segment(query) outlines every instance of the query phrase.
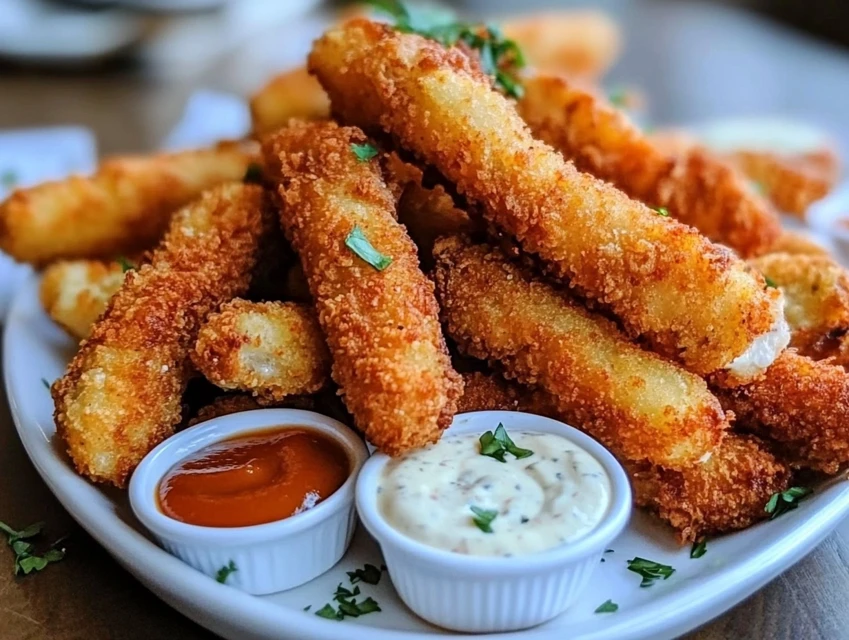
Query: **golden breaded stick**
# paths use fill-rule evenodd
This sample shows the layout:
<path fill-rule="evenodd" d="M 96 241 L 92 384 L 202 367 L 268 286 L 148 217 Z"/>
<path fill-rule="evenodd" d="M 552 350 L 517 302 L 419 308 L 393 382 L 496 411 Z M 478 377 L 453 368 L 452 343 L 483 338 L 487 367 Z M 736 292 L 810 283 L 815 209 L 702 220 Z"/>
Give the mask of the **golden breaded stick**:
<path fill-rule="evenodd" d="M 216 418 L 236 413 L 270 407 L 284 407 L 315 411 L 316 407 L 315 399 L 311 396 L 290 396 L 280 402 L 268 402 L 247 394 L 228 394 L 216 398 L 198 410 L 195 416 L 188 420 L 187 427 Z"/>
<path fill-rule="evenodd" d="M 763 254 L 782 232 L 778 218 L 766 201 L 759 197 L 730 165 L 695 145 L 678 155 L 669 155 L 656 146 L 619 110 L 597 95 L 562 77 L 539 75 L 525 80 L 525 94 L 518 104 L 519 112 L 536 136 L 553 146 L 580 169 L 611 183 L 632 197 L 654 207 L 664 207 L 671 216 L 696 228 L 712 240 L 727 245 L 744 257 Z"/>
<path fill-rule="evenodd" d="M 828 257 L 774 253 L 750 261 L 751 265 L 768 278 L 770 282 L 782 290 L 785 300 L 785 316 L 791 328 L 791 345 L 805 351 L 810 350 L 815 353 L 819 345 L 823 345 L 837 336 L 841 336 L 849 330 L 849 275 L 844 268 Z"/>
<path fill-rule="evenodd" d="M 314 393 L 327 383 L 330 372 L 330 357 L 312 308 L 304 304 L 276 302 L 260 303 L 237 299 L 222 306 L 218 313 L 212 313 L 200 330 L 191 358 L 197 368 L 210 382 L 224 389 L 247 391 L 266 400 L 279 401 L 288 396 Z"/>
<path fill-rule="evenodd" d="M 769 516 L 764 508 L 772 494 L 789 488 L 790 471 L 755 437 L 728 433 L 706 461 L 678 470 L 672 470 L 619 457 L 632 479 L 636 505 L 650 509 L 675 529 L 680 543 L 691 542 L 708 536 L 745 528 Z M 534 389 L 504 380 L 501 376 L 476 373 L 464 376 L 464 394 L 459 403 L 460 412 L 484 410 L 512 410 L 528 412 L 563 420 L 564 416 L 557 411 L 555 397 L 540 389 Z"/>
<path fill-rule="evenodd" d="M 295 124 L 268 139 L 264 147 L 266 155 L 277 156 L 281 169 L 279 191 L 283 201 L 280 222 L 299 255 L 333 359 L 333 376 L 357 425 L 375 446 L 392 455 L 436 441 L 453 416 L 462 387 L 459 376 L 453 371 L 441 331 L 432 283 L 420 272 L 414 245 L 394 216 L 393 197 L 381 177 L 377 159 L 362 159 L 354 151 L 369 142 L 361 131 L 329 123 Z"/>
<path fill-rule="evenodd" d="M 619 27 L 604 13 L 591 10 L 578 10 L 541 13 L 509 19 L 503 23 L 502 28 L 507 37 L 516 41 L 522 50 L 529 65 L 538 69 L 593 79 L 601 77 L 617 59 L 621 46 Z"/>
<path fill-rule="evenodd" d="M 823 151 L 831 156 L 833 163 L 825 162 L 826 168 L 822 168 L 820 158 L 809 159 L 806 155 L 789 155 L 752 150 L 739 150 L 727 155 L 728 159 L 750 179 L 755 181 L 764 194 L 779 210 L 804 218 L 804 214 L 812 203 L 826 196 L 832 189 L 838 177 L 836 156 L 831 151 Z"/>
<path fill-rule="evenodd" d="M 583 428 L 621 457 L 679 468 L 696 463 L 718 445 L 728 425 L 724 412 L 701 378 L 631 343 L 610 321 L 587 311 L 549 284 L 536 279 L 527 271 L 512 264 L 497 250 L 456 237 L 439 239 L 434 250 L 437 291 L 448 334 L 467 355 L 501 363 L 508 377 L 539 386 L 556 397 L 557 413 Z"/>
<path fill-rule="evenodd" d="M 197 197 L 202 191 L 222 182 L 242 179 L 255 156 L 252 147 L 234 143 L 226 143 L 214 148 L 150 156 L 127 156 L 111 158 L 102 163 L 95 174 L 89 177 L 74 176 L 62 181 L 50 182 L 13 192 L 0 206 L 0 248 L 19 261 L 42 265 L 60 259 L 89 258 L 111 258 L 150 248 L 162 235 L 174 210 Z"/>
<path fill-rule="evenodd" d="M 328 118 L 330 114 L 329 101 L 323 89 L 314 77 L 310 76 L 305 67 L 300 67 L 277 75 L 250 98 L 250 108 L 254 135 L 260 135 L 270 133 L 284 126 L 293 118 L 312 120 Z"/>
<path fill-rule="evenodd" d="M 554 276 L 566 279 L 583 294 L 613 310 L 632 336 L 642 336 L 667 356 L 679 358 L 692 371 L 702 374 L 730 367 L 740 379 L 758 374 L 787 343 L 779 292 L 765 289 L 762 279 L 747 272 L 746 265 L 687 226 L 661 216 L 612 187 L 577 170 L 548 145 L 534 139 L 510 102 L 491 88 L 489 80 L 460 49 L 448 49 L 414 34 L 401 34 L 384 25 L 358 20 L 328 32 L 314 44 L 308 64 L 330 95 L 334 111 L 348 121 L 371 130 L 383 129 L 404 149 L 436 168 L 459 192 L 481 207 L 487 220 L 520 242 L 525 251 L 537 255 Z"/>
<path fill-rule="evenodd" d="M 840 465 L 849 461 L 849 374 L 841 367 L 824 362 L 817 362 L 787 349 L 765 373 L 763 379 L 735 389 L 717 392 L 724 407 L 736 413 L 738 424 L 758 435 L 775 442 L 794 467 L 815 469 L 832 474 L 838 472 Z"/>
<path fill-rule="evenodd" d="M 164 240 L 151 254 L 151 263 L 128 273 L 122 285 L 63 375 L 52 387 L 57 428 L 79 473 L 97 482 L 107 482 L 121 487 L 143 456 L 170 434 L 181 418 L 181 398 L 191 371 L 189 355 L 203 319 L 223 302 L 246 292 L 258 256 L 261 237 L 273 220 L 261 187 L 227 183 L 207 192 L 174 215 Z"/>
<path fill-rule="evenodd" d="M 124 280 L 125 269 L 120 262 L 107 262 L 92 260 L 78 260 L 74 261 L 61 261 L 47 267 L 43 274 L 40 287 L 40 297 L 42 305 L 49 316 L 73 337 L 80 340 L 88 337 L 93 324 L 106 308 L 110 298 L 120 287 Z"/>
<path fill-rule="evenodd" d="M 769 248 L 769 253 L 783 253 L 795 255 L 830 256 L 828 250 L 823 247 L 803 232 L 783 230 L 780 236 Z"/>

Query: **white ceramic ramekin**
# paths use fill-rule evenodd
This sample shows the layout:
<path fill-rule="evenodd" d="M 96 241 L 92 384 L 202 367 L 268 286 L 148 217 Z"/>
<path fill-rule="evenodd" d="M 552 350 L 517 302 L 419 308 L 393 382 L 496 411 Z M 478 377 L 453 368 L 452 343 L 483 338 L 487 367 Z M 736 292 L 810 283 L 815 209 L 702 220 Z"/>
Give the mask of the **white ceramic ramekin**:
<path fill-rule="evenodd" d="M 467 433 L 483 433 L 503 423 L 508 432 L 531 431 L 557 434 L 584 448 L 602 464 L 611 480 L 611 503 L 607 513 L 597 527 L 576 541 L 547 551 L 508 558 L 463 555 L 431 547 L 406 536 L 386 522 L 377 505 L 377 484 L 390 457 L 379 453 L 372 456 L 360 472 L 356 492 L 357 508 L 362 522 L 379 543 L 392 581 L 402 600 L 419 616 L 432 623 L 451 630 L 480 633 L 517 630 L 537 625 L 556 616 L 572 604 L 590 580 L 605 550 L 627 524 L 631 511 L 631 491 L 627 475 L 619 464 L 605 448 L 583 433 L 558 421 L 526 413 L 507 411 L 482 411 L 458 415 L 443 437 Z"/>
<path fill-rule="evenodd" d="M 129 488 L 131 506 L 136 516 L 166 550 L 205 574 L 213 576 L 232 561 L 238 570 L 229 575 L 226 584 L 252 594 L 266 594 L 294 588 L 327 571 L 341 559 L 350 543 L 356 526 L 354 495 L 356 476 L 368 456 L 365 445 L 353 431 L 338 421 L 313 412 L 290 409 L 260 409 L 215 418 L 178 433 L 161 444 L 145 457 L 133 474 Z M 199 526 L 178 521 L 164 514 L 158 506 L 158 487 L 162 478 L 173 465 L 206 446 L 252 431 L 288 426 L 313 428 L 331 437 L 343 447 L 350 460 L 351 472 L 345 483 L 332 495 L 311 509 L 283 520 L 253 526 L 226 528 Z"/>

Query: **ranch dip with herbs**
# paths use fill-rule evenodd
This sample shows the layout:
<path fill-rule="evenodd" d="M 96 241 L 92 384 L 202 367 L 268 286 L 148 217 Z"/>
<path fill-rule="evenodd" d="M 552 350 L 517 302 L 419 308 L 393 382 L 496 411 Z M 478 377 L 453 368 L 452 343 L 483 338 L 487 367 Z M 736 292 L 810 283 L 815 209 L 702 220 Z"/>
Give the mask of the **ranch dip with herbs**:
<path fill-rule="evenodd" d="M 501 424 L 494 432 L 448 436 L 435 444 L 408 454 L 387 464 L 378 485 L 378 506 L 384 518 L 396 530 L 428 546 L 468 555 L 511 557 L 539 552 L 577 540 L 597 526 L 607 513 L 611 499 L 610 479 L 601 464 L 588 452 L 564 437 L 548 433 L 517 431 L 509 435 Z"/>

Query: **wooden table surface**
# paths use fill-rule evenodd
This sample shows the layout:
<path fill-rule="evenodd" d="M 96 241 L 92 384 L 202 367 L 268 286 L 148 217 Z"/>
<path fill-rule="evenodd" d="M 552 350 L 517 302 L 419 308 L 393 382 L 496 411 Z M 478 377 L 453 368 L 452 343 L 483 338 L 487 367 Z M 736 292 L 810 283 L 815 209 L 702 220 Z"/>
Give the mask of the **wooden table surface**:
<path fill-rule="evenodd" d="M 652 112 L 662 121 L 687 121 L 714 116 L 754 113 L 781 113 L 803 117 L 828 127 L 846 149 L 849 143 L 849 55 L 772 26 L 753 17 L 700 4 L 654 2 L 622 10 L 629 47 L 613 76 L 643 87 L 651 98 Z M 122 569 L 72 521 L 37 476 L 14 431 L 4 397 L 0 396 L 0 519 L 19 525 L 39 520 L 47 521 L 51 536 L 73 531 L 66 560 L 40 574 L 17 580 L 11 574 L 11 556 L 0 549 L 0 640 L 114 640 L 199 639 L 213 636 L 157 600 Z M 103 153 L 154 149 L 180 115 L 185 100 L 196 87 L 211 87 L 245 93 L 267 72 L 261 66 L 274 57 L 256 53 L 256 46 L 267 46 L 276 39 L 265 36 L 238 50 L 195 77 L 167 80 L 150 73 L 112 71 L 95 74 L 48 74 L 19 71 L 0 74 L 0 128 L 74 123 L 95 130 Z M 830 639 L 849 638 L 849 607 L 844 603 L 849 586 L 849 522 L 845 522 L 823 544 L 756 595 L 688 637 L 694 640 L 717 640 L 721 638 Z"/>

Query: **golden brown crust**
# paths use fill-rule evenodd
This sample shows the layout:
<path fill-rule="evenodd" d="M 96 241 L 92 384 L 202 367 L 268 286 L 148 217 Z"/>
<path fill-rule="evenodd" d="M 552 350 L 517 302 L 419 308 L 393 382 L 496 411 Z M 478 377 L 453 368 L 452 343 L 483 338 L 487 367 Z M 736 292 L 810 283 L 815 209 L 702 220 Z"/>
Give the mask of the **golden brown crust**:
<path fill-rule="evenodd" d="M 659 215 L 609 185 L 578 171 L 547 145 L 534 139 L 511 104 L 490 87 L 489 81 L 466 55 L 415 35 L 400 34 L 384 26 L 360 20 L 327 32 L 314 46 L 308 63 L 330 95 L 334 111 L 350 123 L 388 132 L 399 145 L 439 170 L 467 198 L 482 205 L 484 216 L 504 232 L 518 239 L 525 251 L 539 256 L 550 272 L 612 310 L 632 335 L 645 337 L 667 356 L 680 358 L 692 372 L 707 373 L 723 368 L 748 348 L 754 338 L 769 331 L 776 317 L 772 301 L 777 292 L 765 292 L 763 282 L 747 273 L 744 264 L 688 227 Z"/>
<path fill-rule="evenodd" d="M 437 292 L 447 332 L 465 354 L 498 363 L 508 377 L 526 384 L 535 384 L 555 397 L 559 415 L 583 428 L 620 456 L 637 461 L 642 460 L 677 468 L 695 463 L 719 444 L 728 425 L 722 409 L 701 378 L 631 343 L 609 320 L 589 313 L 549 284 L 534 278 L 526 271 L 507 261 L 497 250 L 456 238 L 439 239 L 435 248 Z"/>
<path fill-rule="evenodd" d="M 768 450 L 763 442 L 752 436 L 727 434 L 706 462 L 678 470 L 672 470 L 619 457 L 632 479 L 635 503 L 652 511 L 676 530 L 679 542 L 683 544 L 709 536 L 745 528 L 767 517 L 764 507 L 773 493 L 785 490 L 790 482 L 790 470 Z M 517 410 L 564 420 L 556 408 L 556 398 L 540 389 L 534 389 L 506 381 L 500 376 L 476 373 L 464 376 L 464 394 L 460 401 L 460 411 L 497 410 Z"/>
<path fill-rule="evenodd" d="M 210 315 L 200 330 L 191 357 L 195 366 L 210 382 L 224 389 L 247 391 L 267 401 L 278 402 L 289 396 L 315 393 L 328 382 L 330 371 L 330 356 L 311 306 L 296 303 L 270 302 L 260 303 L 237 299 L 223 305 L 219 311 Z"/>
<path fill-rule="evenodd" d="M 310 75 L 304 67 L 299 67 L 277 75 L 250 98 L 250 108 L 253 131 L 255 135 L 264 135 L 275 131 L 284 126 L 293 118 L 309 120 L 326 119 L 330 114 L 329 99 L 316 79 Z"/>
<path fill-rule="evenodd" d="M 829 344 L 834 337 L 846 334 L 849 329 L 849 275 L 844 268 L 828 257 L 779 253 L 773 253 L 750 261 L 751 265 L 774 283 L 785 295 L 785 316 L 791 329 L 791 345 L 804 353 L 818 354 L 820 347 Z"/>
<path fill-rule="evenodd" d="M 89 177 L 74 176 L 62 181 L 48 182 L 14 192 L 0 206 L 0 248 L 19 261 L 42 265 L 60 259 L 89 258 L 108 258 L 148 249 L 161 237 L 172 213 L 179 207 L 196 198 L 202 191 L 222 182 L 242 179 L 254 156 L 252 147 L 227 142 L 215 148 L 149 156 L 127 156 L 111 158 L 102 163 L 95 174 Z"/>
<path fill-rule="evenodd" d="M 781 234 L 775 242 L 770 246 L 769 253 L 785 253 L 795 255 L 802 255 L 825 256 L 830 255 L 827 249 L 820 245 L 806 234 L 802 232 L 783 230 Z"/>
<path fill-rule="evenodd" d="M 673 217 L 696 228 L 712 240 L 727 245 L 744 257 L 763 254 L 781 233 L 778 217 L 765 201 L 758 197 L 730 165 L 695 145 L 675 155 L 666 153 L 630 122 L 625 114 L 591 91 L 583 89 L 576 83 L 557 76 L 538 75 L 525 80 L 525 94 L 518 104 L 518 110 L 535 135 L 557 149 L 580 169 L 611 183 L 632 197 L 654 207 L 665 207 Z"/>
<path fill-rule="evenodd" d="M 52 387 L 57 429 L 79 473 L 97 482 L 109 482 L 121 488 L 142 457 L 171 433 L 181 418 L 181 398 L 190 374 L 189 353 L 203 319 L 221 303 L 246 291 L 257 256 L 260 238 L 272 219 L 261 188 L 229 183 L 209 191 L 174 215 L 164 240 L 151 254 L 151 263 L 127 274 L 124 282 L 69 365 L 65 375 Z"/>
<path fill-rule="evenodd" d="M 73 337 L 80 340 L 88 337 L 93 324 L 106 308 L 110 298 L 120 287 L 124 280 L 124 272 L 121 264 L 114 262 L 107 262 L 92 260 L 59 261 L 46 268 L 42 276 L 40 287 L 40 297 L 42 305 L 49 316 Z"/>
<path fill-rule="evenodd" d="M 393 456 L 437 440 L 456 412 L 456 399 L 462 393 L 461 379 L 452 369 L 441 331 L 432 283 L 419 271 L 414 243 L 394 218 L 394 199 L 381 177 L 377 160 L 359 161 L 350 145 L 368 142 L 361 131 L 328 123 L 299 123 L 282 130 L 264 144 L 265 154 L 278 157 L 282 172 L 279 189 L 283 202 L 281 224 L 299 255 L 333 359 L 333 376 L 357 425 L 375 445 Z M 357 256 L 344 242 L 356 225 L 375 250 L 393 261 L 381 272 Z"/>
<path fill-rule="evenodd" d="M 740 150 L 728 155 L 729 160 L 736 166 L 750 179 L 755 181 L 766 197 L 780 210 L 803 218 L 810 204 L 826 196 L 835 184 L 839 174 L 837 157 L 831 150 L 823 150 L 814 154 L 789 155 L 748 150 Z"/>
<path fill-rule="evenodd" d="M 832 474 L 837 473 L 841 464 L 849 461 L 849 375 L 843 368 L 824 362 L 816 362 L 791 350 L 786 350 L 765 373 L 763 379 L 729 391 L 717 392 L 724 406 L 735 413 L 738 425 L 777 444 L 779 452 L 789 460 L 794 467 L 815 469 Z"/>

